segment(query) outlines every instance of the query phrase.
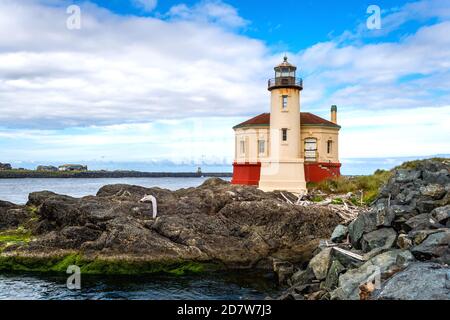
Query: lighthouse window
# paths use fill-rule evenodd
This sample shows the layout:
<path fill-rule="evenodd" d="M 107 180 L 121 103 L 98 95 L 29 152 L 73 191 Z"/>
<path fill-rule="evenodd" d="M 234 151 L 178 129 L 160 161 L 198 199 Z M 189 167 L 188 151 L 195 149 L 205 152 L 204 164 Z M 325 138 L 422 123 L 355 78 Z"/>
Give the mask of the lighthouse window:
<path fill-rule="evenodd" d="M 265 152 L 265 141 L 263 140 L 258 140 L 258 148 L 259 154 L 264 154 Z"/>
<path fill-rule="evenodd" d="M 282 98 L 282 109 L 285 110 L 287 109 L 288 101 L 288 97 L 287 95 L 283 95 Z"/>
<path fill-rule="evenodd" d="M 317 161 L 317 140 L 314 138 L 308 138 L 306 139 L 305 140 L 305 151 L 304 149 L 305 155 L 305 161 L 308 161 L 313 162 Z"/>
<path fill-rule="evenodd" d="M 287 141 L 287 130 L 288 129 L 284 128 L 282 130 L 282 141 Z"/>
<path fill-rule="evenodd" d="M 245 141 L 240 141 L 240 150 L 241 154 L 245 154 Z"/>
<path fill-rule="evenodd" d="M 327 143 L 327 152 L 329 155 L 332 151 L 332 140 L 328 140 Z"/>

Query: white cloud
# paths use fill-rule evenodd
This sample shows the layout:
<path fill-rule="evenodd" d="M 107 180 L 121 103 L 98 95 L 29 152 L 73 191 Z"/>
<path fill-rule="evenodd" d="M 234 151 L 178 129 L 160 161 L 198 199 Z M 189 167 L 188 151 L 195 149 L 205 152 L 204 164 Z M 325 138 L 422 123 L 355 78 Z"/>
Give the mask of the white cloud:
<path fill-rule="evenodd" d="M 219 0 L 205 0 L 190 7 L 185 4 L 174 5 L 169 11 L 167 15 L 174 20 L 181 19 L 185 21 L 192 21 L 210 24 L 217 24 L 224 27 L 230 27 L 234 28 L 246 26 L 249 22 L 238 15 L 236 8 Z"/>
<path fill-rule="evenodd" d="M 341 157 L 348 158 L 356 157 L 405 156 L 415 156 L 450 153 L 450 126 L 448 125 L 450 117 L 450 105 L 441 107 L 429 108 L 416 108 L 406 111 L 402 109 L 381 110 L 364 110 L 338 113 L 339 121 L 342 126 L 340 137 L 340 151 Z"/>
<path fill-rule="evenodd" d="M 211 158 L 233 157 L 233 135 L 230 128 L 248 116 L 269 111 L 269 102 L 266 84 L 282 54 L 275 54 L 262 42 L 238 34 L 235 29 L 245 27 L 248 23 L 232 6 L 216 1 L 205 1 L 191 6 L 177 5 L 160 18 L 148 17 L 119 16 L 85 1 L 82 7 L 82 30 L 70 31 L 65 28 L 66 12 L 60 1 L 47 0 L 53 5 L 31 0 L 18 3 L 12 0 L 1 0 L 0 9 L 4 14 L 0 22 L 0 135 L 1 157 L 12 159 L 81 155 L 88 160 L 105 154 L 112 159 L 148 159 L 156 156 L 178 159 L 188 154 L 198 158 L 204 152 Z M 395 42 L 380 42 L 372 44 L 343 43 L 341 38 L 315 45 L 296 54 L 288 54 L 305 78 L 302 96 L 302 111 L 314 112 L 328 119 L 330 104 L 339 104 L 339 118 L 342 122 L 341 157 L 386 155 L 393 156 L 431 153 L 450 153 L 449 131 L 444 125 L 449 122 L 450 76 L 450 22 L 445 20 L 446 10 L 437 8 L 434 13 L 440 21 L 425 26 Z M 205 128 L 209 140 L 201 142 L 200 135 L 192 133 L 192 126 L 187 119 L 213 124 Z M 403 21 L 414 15 L 405 7 L 401 8 Z"/>
<path fill-rule="evenodd" d="M 363 38 L 371 38 L 382 37 L 400 29 L 404 25 L 413 21 L 416 22 L 423 23 L 431 19 L 440 22 L 450 19 L 450 7 L 446 1 L 438 0 L 419 0 L 405 3 L 403 6 L 390 8 L 386 6 L 381 7 L 382 11 L 381 18 L 382 25 L 380 30 L 370 30 L 367 28 L 366 21 L 361 21 L 354 31 L 348 30 L 336 38 L 337 42 L 344 43 L 348 41 L 359 41 Z"/>
<path fill-rule="evenodd" d="M 258 112 L 266 102 L 266 93 L 264 89 L 266 74 L 263 70 L 270 69 L 269 65 L 265 66 L 267 51 L 262 42 L 234 34 L 214 25 L 203 24 L 196 21 L 166 21 L 154 18 L 122 17 L 88 3 L 82 7 L 82 30 L 72 31 L 65 29 L 66 14 L 63 7 L 42 5 L 31 1 L 18 4 L 14 1 L 7 0 L 0 3 L 0 12 L 6 12 L 7 18 L 0 21 L 0 104 L 2 108 L 0 115 L 0 125 L 49 126 L 69 126 L 151 121 L 155 119 L 214 116 L 229 116 L 251 112 Z M 226 19 L 228 10 L 214 11 L 210 7 L 220 7 L 220 3 L 204 3 L 210 14 L 228 22 L 235 19 L 233 10 L 229 21 Z M 8 30 L 15 30 L 15 36 L 11 37 Z M 256 93 L 249 100 L 248 92 Z"/>
<path fill-rule="evenodd" d="M 398 42 L 390 42 L 361 45 L 341 45 L 337 42 L 331 41 L 317 44 L 300 53 L 297 58 L 306 75 L 304 80 L 305 86 L 304 97 L 311 107 L 320 109 L 320 105 L 337 104 L 352 110 L 367 109 L 414 108 L 418 107 L 444 105 L 450 100 L 450 88 L 442 85 L 450 80 L 450 39 L 444 35 L 450 33 L 450 20 L 430 26 L 422 27 L 414 34 L 404 38 Z M 308 91 L 308 87 L 317 88 L 322 88 L 322 96 L 316 91 L 312 97 Z M 438 96 L 435 91 L 438 87 L 442 89 Z M 406 81 L 402 81 L 409 76 L 414 77 Z"/>
<path fill-rule="evenodd" d="M 133 4 L 139 8 L 143 9 L 144 11 L 149 12 L 153 11 L 157 5 L 158 1 L 156 0 L 132 0 Z"/>
<path fill-rule="evenodd" d="M 62 130 L 6 129 L 0 130 L 0 136 L 3 146 L 0 150 L 0 159 L 6 161 L 17 162 L 24 159 L 32 159 L 36 161 L 50 160 L 48 154 L 52 155 L 51 159 L 56 161 L 91 160 L 118 161 L 122 160 L 131 161 L 153 161 L 170 160 L 178 162 L 198 162 L 204 160 L 215 163 L 232 163 L 234 144 L 232 125 L 243 120 L 238 118 L 230 118 L 225 121 L 220 118 L 212 117 L 204 120 L 195 118 L 176 120 L 162 120 L 151 123 L 131 124 L 124 124 L 105 126 L 95 126 L 83 128 L 74 128 Z"/>

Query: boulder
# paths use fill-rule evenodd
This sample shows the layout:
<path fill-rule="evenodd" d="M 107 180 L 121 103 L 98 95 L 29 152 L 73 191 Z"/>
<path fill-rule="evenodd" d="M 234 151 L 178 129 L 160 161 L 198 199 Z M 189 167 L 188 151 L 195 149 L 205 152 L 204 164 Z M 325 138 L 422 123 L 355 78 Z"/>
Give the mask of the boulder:
<path fill-rule="evenodd" d="M 394 178 L 395 182 L 399 183 L 403 183 L 412 182 L 420 178 L 421 176 L 421 171 L 419 170 L 404 169 L 400 169 L 396 171 Z"/>
<path fill-rule="evenodd" d="M 350 238 L 352 245 L 356 248 L 360 248 L 360 240 L 364 233 L 371 232 L 377 228 L 377 219 L 376 221 L 377 216 L 373 211 L 369 211 L 371 212 L 366 212 L 361 214 L 352 222 L 350 224 L 348 228 Z"/>
<path fill-rule="evenodd" d="M 405 268 L 406 267 L 415 260 L 414 256 L 412 254 L 409 250 L 403 250 L 397 255 L 396 260 L 396 265 L 401 268 Z"/>
<path fill-rule="evenodd" d="M 445 188 L 442 184 L 430 184 L 423 186 L 420 187 L 420 193 L 424 196 L 429 197 L 433 199 L 441 199 L 444 195 L 446 192 Z"/>
<path fill-rule="evenodd" d="M 315 279 L 314 271 L 313 273 L 312 269 L 308 267 L 304 270 L 300 270 L 294 273 L 291 278 L 290 280 L 290 284 L 293 285 L 303 285 L 313 282 L 311 281 Z"/>
<path fill-rule="evenodd" d="M 309 263 L 309 267 L 313 272 L 315 276 L 316 279 L 321 280 L 325 279 L 327 275 L 329 265 L 330 265 L 331 252 L 332 248 L 326 248 L 321 251 L 321 252 L 314 256 L 314 257 Z"/>
<path fill-rule="evenodd" d="M 412 247 L 412 240 L 407 236 L 409 235 L 403 234 L 399 234 L 397 240 L 397 247 L 399 247 L 401 249 L 408 249 Z"/>
<path fill-rule="evenodd" d="M 423 174 L 423 178 L 424 182 L 432 184 L 436 184 L 445 185 L 449 183 L 450 183 L 450 177 L 449 172 L 447 168 L 441 168 L 440 170 L 436 171 L 424 170 Z"/>
<path fill-rule="evenodd" d="M 397 273 L 383 284 L 382 289 L 374 293 L 374 298 L 382 300 L 450 300 L 450 287 L 446 287 L 446 278 L 450 271 L 449 267 L 434 263 L 420 263 L 416 262 L 410 264 L 406 269 Z"/>
<path fill-rule="evenodd" d="M 374 249 L 379 248 L 385 248 L 387 249 L 392 247 L 395 243 L 397 236 L 397 234 L 394 229 L 390 228 L 383 228 L 367 233 L 364 235 L 361 241 L 362 248 L 364 252 L 368 252 Z"/>
<path fill-rule="evenodd" d="M 442 224 L 444 224 L 449 220 L 450 216 L 450 205 L 447 205 L 442 207 L 436 208 L 430 213 L 431 218 Z"/>
<path fill-rule="evenodd" d="M 419 260 L 428 260 L 434 257 L 439 257 L 443 255 L 446 251 L 450 242 L 450 231 L 448 229 L 444 231 L 431 234 L 422 242 L 418 245 L 412 248 L 411 251 L 415 257 Z"/>
<path fill-rule="evenodd" d="M 359 300 L 359 287 L 367 282 L 372 281 L 378 277 L 381 278 L 386 277 L 400 270 L 400 268 L 397 264 L 397 256 L 404 251 L 395 249 L 376 256 L 368 261 L 358 268 L 356 269 L 349 270 L 339 277 L 339 286 L 342 294 L 340 298 L 355 300 Z"/>
<path fill-rule="evenodd" d="M 329 291 L 333 290 L 337 287 L 339 280 L 339 275 L 345 271 L 346 269 L 339 261 L 335 260 L 334 260 L 331 265 L 328 271 L 324 286 Z"/>
<path fill-rule="evenodd" d="M 428 213 L 424 213 L 418 215 L 411 218 L 405 222 L 405 228 L 409 230 L 421 230 L 430 228 L 433 225 L 434 221 L 429 219 L 430 218 Z"/>
<path fill-rule="evenodd" d="M 420 199 L 419 198 L 416 204 L 416 207 L 419 213 L 429 213 L 436 208 L 441 206 L 441 205 L 438 201 L 434 200 Z"/>
<path fill-rule="evenodd" d="M 292 263 L 286 261 L 282 261 L 274 258 L 273 263 L 273 271 L 277 274 L 279 283 L 282 284 L 286 283 L 289 278 L 293 275 L 294 271 L 294 267 Z"/>
<path fill-rule="evenodd" d="M 391 226 L 393 219 L 394 221 L 395 215 L 395 211 L 391 209 L 388 205 L 388 200 L 386 199 L 379 199 L 371 209 L 371 214 L 374 215 L 375 220 L 375 224 L 377 227 L 380 226 Z"/>
<path fill-rule="evenodd" d="M 337 243 L 342 242 L 347 236 L 348 232 L 348 228 L 346 226 L 339 224 L 341 225 L 336 226 L 336 227 L 333 232 L 330 239 L 332 242 Z"/>
<path fill-rule="evenodd" d="M 29 214 L 25 208 L 16 205 L 9 202 L 3 201 L 0 200 L 0 230 L 11 229 L 16 229 L 19 225 L 23 223 L 29 218 Z"/>
<path fill-rule="evenodd" d="M 418 245 L 424 241 L 428 236 L 432 234 L 446 231 L 446 228 L 442 228 L 438 229 L 420 230 L 415 230 L 408 233 L 408 237 L 412 239 L 413 243 L 413 245 Z"/>

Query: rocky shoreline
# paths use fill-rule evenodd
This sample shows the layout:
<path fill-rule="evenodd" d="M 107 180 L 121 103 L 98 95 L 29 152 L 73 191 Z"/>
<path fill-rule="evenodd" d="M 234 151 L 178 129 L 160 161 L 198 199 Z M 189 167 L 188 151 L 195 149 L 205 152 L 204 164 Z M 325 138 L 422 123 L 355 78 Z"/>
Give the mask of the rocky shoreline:
<path fill-rule="evenodd" d="M 380 194 L 371 206 L 370 210 L 360 215 L 347 226 L 341 225 L 337 226 L 329 239 L 320 246 L 306 268 L 296 271 L 292 268 L 292 273 L 285 274 L 289 269 L 284 270 L 284 276 L 291 287 L 279 298 L 284 299 L 314 300 L 321 299 L 352 300 L 363 299 L 401 299 L 450 300 L 450 175 L 448 162 L 424 161 L 418 163 L 415 168 L 396 170 L 387 184 L 380 190 Z"/>
<path fill-rule="evenodd" d="M 78 199 L 45 191 L 30 194 L 28 202 L 24 207 L 0 201 L 0 270 L 45 271 L 64 271 L 69 264 L 80 265 L 83 273 L 135 273 L 199 271 L 214 269 L 259 268 L 272 269 L 273 258 L 295 263 L 308 261 L 321 238 L 327 237 L 340 221 L 338 216 L 325 208 L 319 211 L 308 208 L 294 207 L 285 203 L 275 193 L 265 193 L 253 187 L 235 186 L 217 178 L 211 178 L 199 187 L 173 191 L 157 188 L 148 188 L 126 185 L 111 185 L 101 188 L 96 195 Z M 143 197 L 153 195 L 157 200 L 157 217 L 153 218 L 153 203 L 142 202 Z M 13 241 L 1 241 L 2 237 L 7 239 L 9 235 Z"/>
<path fill-rule="evenodd" d="M 75 198 L 46 191 L 30 194 L 27 204 L 22 206 L 0 201 L 0 271 L 65 272 L 68 265 L 77 264 L 85 274 L 138 274 L 164 272 L 176 274 L 228 269 L 259 269 L 272 270 L 277 273 L 280 283 L 289 287 L 279 299 L 450 299 L 450 220 L 450 176 L 448 163 L 436 161 L 422 161 L 414 168 L 396 170 L 373 204 L 350 223 L 326 206 L 296 204 L 277 193 L 266 193 L 249 186 L 236 186 L 217 178 L 209 179 L 200 186 L 176 191 L 127 185 L 110 185 L 102 187 L 95 196 Z M 153 196 L 157 201 L 157 213 L 149 200 Z"/>

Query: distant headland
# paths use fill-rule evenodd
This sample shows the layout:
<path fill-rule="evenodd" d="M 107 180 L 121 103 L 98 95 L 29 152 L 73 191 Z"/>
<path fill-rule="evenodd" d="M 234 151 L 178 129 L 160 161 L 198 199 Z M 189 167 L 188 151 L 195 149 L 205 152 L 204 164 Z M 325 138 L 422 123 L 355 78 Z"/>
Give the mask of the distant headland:
<path fill-rule="evenodd" d="M 10 164 L 0 163 L 0 179 L 29 178 L 159 178 L 170 177 L 179 178 L 202 177 L 232 177 L 232 172 L 202 172 L 200 167 L 196 172 L 145 172 L 130 170 L 116 170 L 112 171 L 102 170 L 88 170 L 87 166 L 77 165 L 63 165 L 57 168 L 55 167 L 39 166 L 36 170 L 32 170 L 21 168 L 17 169 L 13 168 Z"/>

